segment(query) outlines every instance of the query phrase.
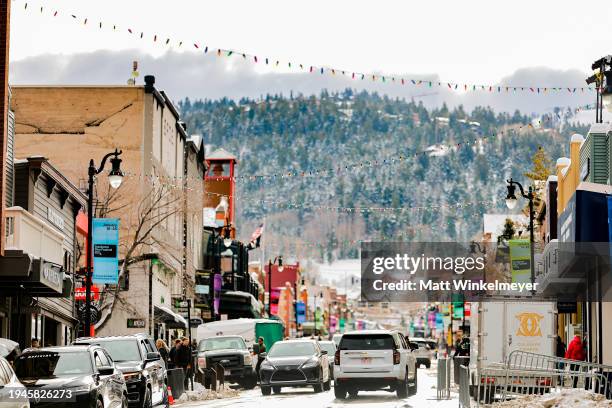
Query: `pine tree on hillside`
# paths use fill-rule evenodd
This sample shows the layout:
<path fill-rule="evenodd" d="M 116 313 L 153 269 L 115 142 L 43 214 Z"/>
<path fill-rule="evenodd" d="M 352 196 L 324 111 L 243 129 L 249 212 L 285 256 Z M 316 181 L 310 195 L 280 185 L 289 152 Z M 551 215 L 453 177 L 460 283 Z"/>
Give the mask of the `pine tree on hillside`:
<path fill-rule="evenodd" d="M 548 157 L 544 149 L 540 146 L 532 158 L 532 170 L 523 174 L 533 181 L 544 181 L 551 175 L 551 171 L 552 161 Z"/>

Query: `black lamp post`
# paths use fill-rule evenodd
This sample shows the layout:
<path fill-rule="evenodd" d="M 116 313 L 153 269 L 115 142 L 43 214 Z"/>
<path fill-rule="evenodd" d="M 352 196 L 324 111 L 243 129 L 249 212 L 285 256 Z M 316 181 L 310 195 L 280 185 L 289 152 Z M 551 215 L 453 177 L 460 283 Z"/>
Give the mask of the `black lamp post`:
<path fill-rule="evenodd" d="M 281 255 L 274 257 L 274 261 L 270 260 L 269 259 L 268 270 L 268 316 L 271 316 L 271 298 L 272 278 L 272 266 L 278 263 L 278 271 L 281 272 L 283 271 L 283 266 L 282 257 Z"/>
<path fill-rule="evenodd" d="M 121 185 L 124 175 L 120 168 L 120 165 L 122 161 L 119 157 L 123 151 L 115 149 L 115 152 L 109 153 L 104 156 L 99 167 L 97 169 L 92 158 L 90 161 L 88 171 L 88 228 L 87 247 L 86 252 L 87 256 L 86 263 L 86 283 L 85 314 L 84 331 L 86 336 L 89 336 L 91 331 L 91 297 L 92 271 L 93 256 L 92 252 L 93 230 L 93 213 L 94 187 L 95 177 L 103 171 L 107 160 L 111 157 L 110 161 L 112 165 L 112 168 L 108 175 L 110 186 L 115 189 Z"/>
<path fill-rule="evenodd" d="M 531 280 L 532 288 L 535 281 L 534 245 L 534 221 L 535 217 L 534 204 L 535 194 L 532 186 L 529 186 L 528 192 L 526 195 L 523 187 L 519 182 L 513 181 L 511 177 L 507 182 L 507 196 L 505 200 L 507 207 L 511 210 L 515 208 L 517 203 L 517 199 L 515 194 L 516 186 L 518 186 L 522 197 L 528 199 L 529 203 L 529 219 L 530 241 L 530 264 Z M 532 290 L 532 295 L 536 291 Z"/>
<path fill-rule="evenodd" d="M 612 106 L 612 70 L 607 68 L 612 67 L 612 54 L 599 59 L 592 63 L 592 70 L 596 72 L 585 80 L 588 85 L 595 84 L 596 90 L 596 123 L 603 123 L 603 108 L 606 107 L 609 111 Z"/>

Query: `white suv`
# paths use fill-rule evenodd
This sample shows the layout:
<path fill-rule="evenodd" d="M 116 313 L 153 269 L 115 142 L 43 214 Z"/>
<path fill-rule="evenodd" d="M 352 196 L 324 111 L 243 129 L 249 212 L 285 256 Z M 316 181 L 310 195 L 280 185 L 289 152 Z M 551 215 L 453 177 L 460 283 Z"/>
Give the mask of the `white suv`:
<path fill-rule="evenodd" d="M 344 333 L 334 357 L 334 389 L 336 398 L 345 399 L 348 393 L 351 397 L 355 397 L 360 390 L 375 390 L 386 389 L 397 394 L 398 398 L 405 398 L 410 395 L 416 394 L 417 386 L 417 380 L 416 359 L 409 345 L 402 334 L 396 331 L 382 330 L 368 330 Z"/>

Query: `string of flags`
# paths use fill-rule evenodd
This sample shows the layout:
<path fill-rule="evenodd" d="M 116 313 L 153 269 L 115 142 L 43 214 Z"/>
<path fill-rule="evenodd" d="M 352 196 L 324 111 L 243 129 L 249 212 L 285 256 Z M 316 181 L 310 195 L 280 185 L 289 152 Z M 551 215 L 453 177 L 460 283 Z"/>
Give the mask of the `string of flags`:
<path fill-rule="evenodd" d="M 382 236 L 369 238 L 355 239 L 337 240 L 334 242 L 333 249 L 337 249 L 341 247 L 349 247 L 361 244 L 365 242 L 395 242 L 406 239 L 413 239 L 415 234 L 420 231 L 429 231 L 433 233 L 438 233 L 452 225 L 457 225 L 457 219 L 451 219 L 438 225 L 424 225 L 404 227 L 410 232 L 403 232 L 397 233 L 393 236 L 389 237 Z M 286 240 L 280 243 L 274 242 L 266 242 L 266 248 L 271 247 L 279 249 L 294 248 L 297 250 L 304 249 L 314 249 L 329 248 L 329 242 L 293 240 Z"/>
<path fill-rule="evenodd" d="M 333 167 L 312 168 L 309 170 L 289 170 L 266 174 L 235 176 L 231 178 L 234 182 L 279 180 L 302 177 L 315 177 L 326 176 L 348 172 L 352 172 L 357 169 L 397 165 L 409 159 L 423 155 L 428 155 L 433 158 L 442 156 L 432 151 L 430 147 L 425 149 L 412 152 L 400 153 L 394 156 L 373 160 L 363 160 L 352 162 L 345 162 L 341 165 Z M 524 129 L 534 129 L 533 125 L 530 123 L 525 125 L 519 125 L 517 129 L 513 129 L 501 130 L 492 134 L 492 136 L 475 136 L 473 140 L 466 140 L 461 142 L 444 144 L 436 144 L 435 146 L 438 151 L 456 151 L 461 148 L 475 145 L 479 143 L 485 143 L 490 140 L 499 136 L 504 136 L 520 132 Z M 177 188 L 182 188 L 182 182 L 186 179 L 182 176 L 171 177 L 136 173 L 127 171 L 124 175 L 143 178 L 156 181 L 162 184 L 169 184 Z M 207 176 L 208 180 L 219 181 L 230 179 L 222 176 L 216 177 Z M 187 177 L 187 180 L 196 181 L 203 181 L 195 177 Z"/>
<path fill-rule="evenodd" d="M 286 210 L 307 209 L 315 211 L 329 211 L 343 213 L 392 213 L 414 211 L 440 211 L 446 209 L 458 209 L 484 205 L 493 205 L 498 204 L 501 200 L 487 200 L 471 202 L 463 202 L 439 204 L 434 204 L 427 206 L 384 207 L 380 206 L 367 206 L 349 207 L 301 203 L 288 201 L 273 200 L 269 200 L 252 197 L 243 197 L 241 194 L 240 203 L 257 204 L 264 206 L 271 206 Z M 219 197 L 223 196 L 228 198 L 233 197 L 224 194 L 206 191 L 203 191 L 203 187 L 195 189 L 191 188 L 186 189 L 189 191 L 196 191 L 206 195 Z M 174 184 L 170 187 L 175 187 L 180 190 L 182 186 Z M 236 198 L 239 195 L 232 196 Z"/>
<path fill-rule="evenodd" d="M 121 26 L 102 22 L 100 19 L 91 19 L 86 16 L 79 16 L 71 12 L 50 8 L 40 5 L 40 14 L 50 15 L 54 18 L 67 17 L 81 26 L 94 26 L 101 30 L 108 29 L 114 32 L 122 32 L 139 39 L 147 40 L 165 47 L 190 48 L 205 55 L 211 55 L 228 58 L 234 56 L 255 64 L 263 64 L 273 67 L 285 67 L 289 69 L 312 74 L 337 76 L 357 81 L 370 81 L 401 86 L 428 87 L 446 88 L 456 91 L 477 91 L 502 94 L 509 94 L 519 92 L 524 92 L 536 95 L 544 95 L 555 92 L 582 93 L 595 90 L 595 87 L 583 86 L 572 86 L 562 85 L 558 86 L 528 85 L 520 86 L 505 84 L 471 84 L 430 80 L 426 79 L 408 78 L 403 76 L 361 72 L 325 66 L 318 66 L 281 60 L 274 58 L 255 55 L 251 53 L 232 49 L 214 47 L 204 42 L 197 40 L 186 41 L 177 39 L 158 33 L 146 33 L 131 26 Z M 30 2 L 25 2 L 24 7 L 25 12 L 35 7 L 28 8 Z"/>

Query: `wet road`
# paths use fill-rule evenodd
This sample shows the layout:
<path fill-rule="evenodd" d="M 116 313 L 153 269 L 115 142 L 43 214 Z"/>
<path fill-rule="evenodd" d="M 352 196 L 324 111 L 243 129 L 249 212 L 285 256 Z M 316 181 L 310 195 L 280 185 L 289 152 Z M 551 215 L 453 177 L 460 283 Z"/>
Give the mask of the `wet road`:
<path fill-rule="evenodd" d="M 335 399 L 333 390 L 317 394 L 313 393 L 312 388 L 283 388 L 281 393 L 263 397 L 258 387 L 250 391 L 240 390 L 238 396 L 229 398 L 183 403 L 175 406 L 182 407 L 249 408 L 253 407 L 276 408 L 295 408 L 299 407 L 320 408 L 348 407 L 355 408 L 419 408 L 423 407 L 446 408 L 457 408 L 457 393 L 451 393 L 451 400 L 436 401 L 436 372 L 434 368 L 429 369 L 419 368 L 419 374 L 417 394 L 402 400 L 398 399 L 394 393 L 384 391 L 370 392 L 360 392 L 355 399 L 339 400 Z"/>

